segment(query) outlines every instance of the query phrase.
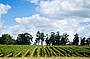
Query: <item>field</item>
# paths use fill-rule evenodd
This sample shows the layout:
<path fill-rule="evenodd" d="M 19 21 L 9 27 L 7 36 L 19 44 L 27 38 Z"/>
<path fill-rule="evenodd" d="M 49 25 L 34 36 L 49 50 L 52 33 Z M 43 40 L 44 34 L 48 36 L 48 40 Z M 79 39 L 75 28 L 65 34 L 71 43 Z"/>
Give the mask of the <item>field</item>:
<path fill-rule="evenodd" d="M 90 59 L 90 47 L 88 46 L 38 46 L 32 45 L 34 46 L 30 45 L 0 45 L 0 56 L 1 58 L 0 59 L 2 59 L 2 57 L 6 59 L 9 59 L 6 57 L 12 58 L 10 59 L 15 58 L 21 59 L 19 58 L 23 57 L 25 59 L 29 58 L 33 58 L 31 59 L 38 57 L 39 59 L 43 59 L 45 58 L 48 59 L 46 58 L 50 59 L 54 59 L 52 58 L 56 59 L 60 59 L 58 58 L 62 59 L 66 58 L 64 59 L 71 59 L 69 58 L 76 59 Z"/>
<path fill-rule="evenodd" d="M 89 57 L 22 57 L 24 58 L 19 57 L 15 58 L 14 56 L 14 58 L 12 57 L 6 58 L 8 57 L 1 57 L 0 59 L 90 59 Z"/>

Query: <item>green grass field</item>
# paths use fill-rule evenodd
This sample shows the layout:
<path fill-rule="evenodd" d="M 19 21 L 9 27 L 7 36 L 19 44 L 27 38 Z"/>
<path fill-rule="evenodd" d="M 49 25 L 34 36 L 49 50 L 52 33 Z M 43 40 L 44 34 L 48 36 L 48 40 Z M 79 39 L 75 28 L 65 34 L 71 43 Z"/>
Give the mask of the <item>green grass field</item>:
<path fill-rule="evenodd" d="M 13 57 L 8 57 L 10 58 L 4 57 L 0 57 L 0 59 L 90 59 L 89 57 L 22 57 L 24 58 L 20 57 L 15 57 L 17 58 Z"/>
<path fill-rule="evenodd" d="M 66 58 L 68 59 L 69 57 L 69 59 L 72 58 L 74 58 L 74 59 L 78 57 L 81 58 L 89 58 L 90 56 L 90 47 L 88 46 L 39 46 L 25 45 L 0 45 L 0 57 L 5 57 L 3 58 L 8 57 L 23 57 L 32 58 L 30 57 L 35 58 L 36 57 L 49 58 L 53 58 L 51 57 L 58 59 L 56 58 L 62 57 L 59 59 L 63 58 L 61 59 Z"/>

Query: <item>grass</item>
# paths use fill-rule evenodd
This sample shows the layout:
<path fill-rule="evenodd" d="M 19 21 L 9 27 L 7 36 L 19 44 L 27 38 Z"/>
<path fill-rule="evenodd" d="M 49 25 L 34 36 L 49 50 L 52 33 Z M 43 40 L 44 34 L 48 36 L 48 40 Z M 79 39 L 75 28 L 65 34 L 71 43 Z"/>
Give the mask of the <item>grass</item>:
<path fill-rule="evenodd" d="M 33 57 L 31 56 L 36 57 L 58 57 L 56 56 L 61 57 L 63 57 L 61 56 L 66 57 L 71 57 L 69 58 L 74 57 L 90 57 L 90 46 L 37 46 L 33 45 L 35 46 L 27 45 L 0 45 L 0 56 L 3 57 L 7 56 L 8 57 L 23 57 L 21 56 L 25 57 L 23 56 L 27 57 L 29 56 Z"/>
<path fill-rule="evenodd" d="M 15 57 L 8 57 L 10 58 L 6 57 L 0 57 L 0 59 L 90 59 L 89 57 L 24 57 L 22 58 L 23 57 L 19 57 L 13 58 Z"/>

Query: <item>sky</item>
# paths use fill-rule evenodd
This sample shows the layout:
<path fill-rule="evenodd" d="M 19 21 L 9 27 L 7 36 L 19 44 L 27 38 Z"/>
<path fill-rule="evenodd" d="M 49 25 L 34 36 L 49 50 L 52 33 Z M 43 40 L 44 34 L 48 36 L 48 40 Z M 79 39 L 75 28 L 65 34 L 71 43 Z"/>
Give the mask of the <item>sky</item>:
<path fill-rule="evenodd" d="M 18 34 L 24 33 L 27 32 L 33 35 L 34 38 L 36 36 L 36 32 L 39 31 L 46 33 L 49 33 L 54 31 L 55 32 L 59 31 L 61 36 L 63 33 L 67 33 L 69 34 L 69 38 L 71 42 L 72 41 L 75 33 L 78 33 L 80 37 L 89 37 L 90 35 L 90 0 L 0 0 L 0 35 L 8 33 L 9 34 L 13 36 L 13 38 L 16 38 Z"/>

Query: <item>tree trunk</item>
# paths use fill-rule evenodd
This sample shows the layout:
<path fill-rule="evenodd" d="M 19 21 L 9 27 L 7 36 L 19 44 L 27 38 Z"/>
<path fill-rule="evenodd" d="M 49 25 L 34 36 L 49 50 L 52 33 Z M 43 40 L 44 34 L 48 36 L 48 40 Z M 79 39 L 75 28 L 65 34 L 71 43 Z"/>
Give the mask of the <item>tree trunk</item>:
<path fill-rule="evenodd" d="M 41 45 L 43 45 L 43 41 L 41 41 Z"/>

